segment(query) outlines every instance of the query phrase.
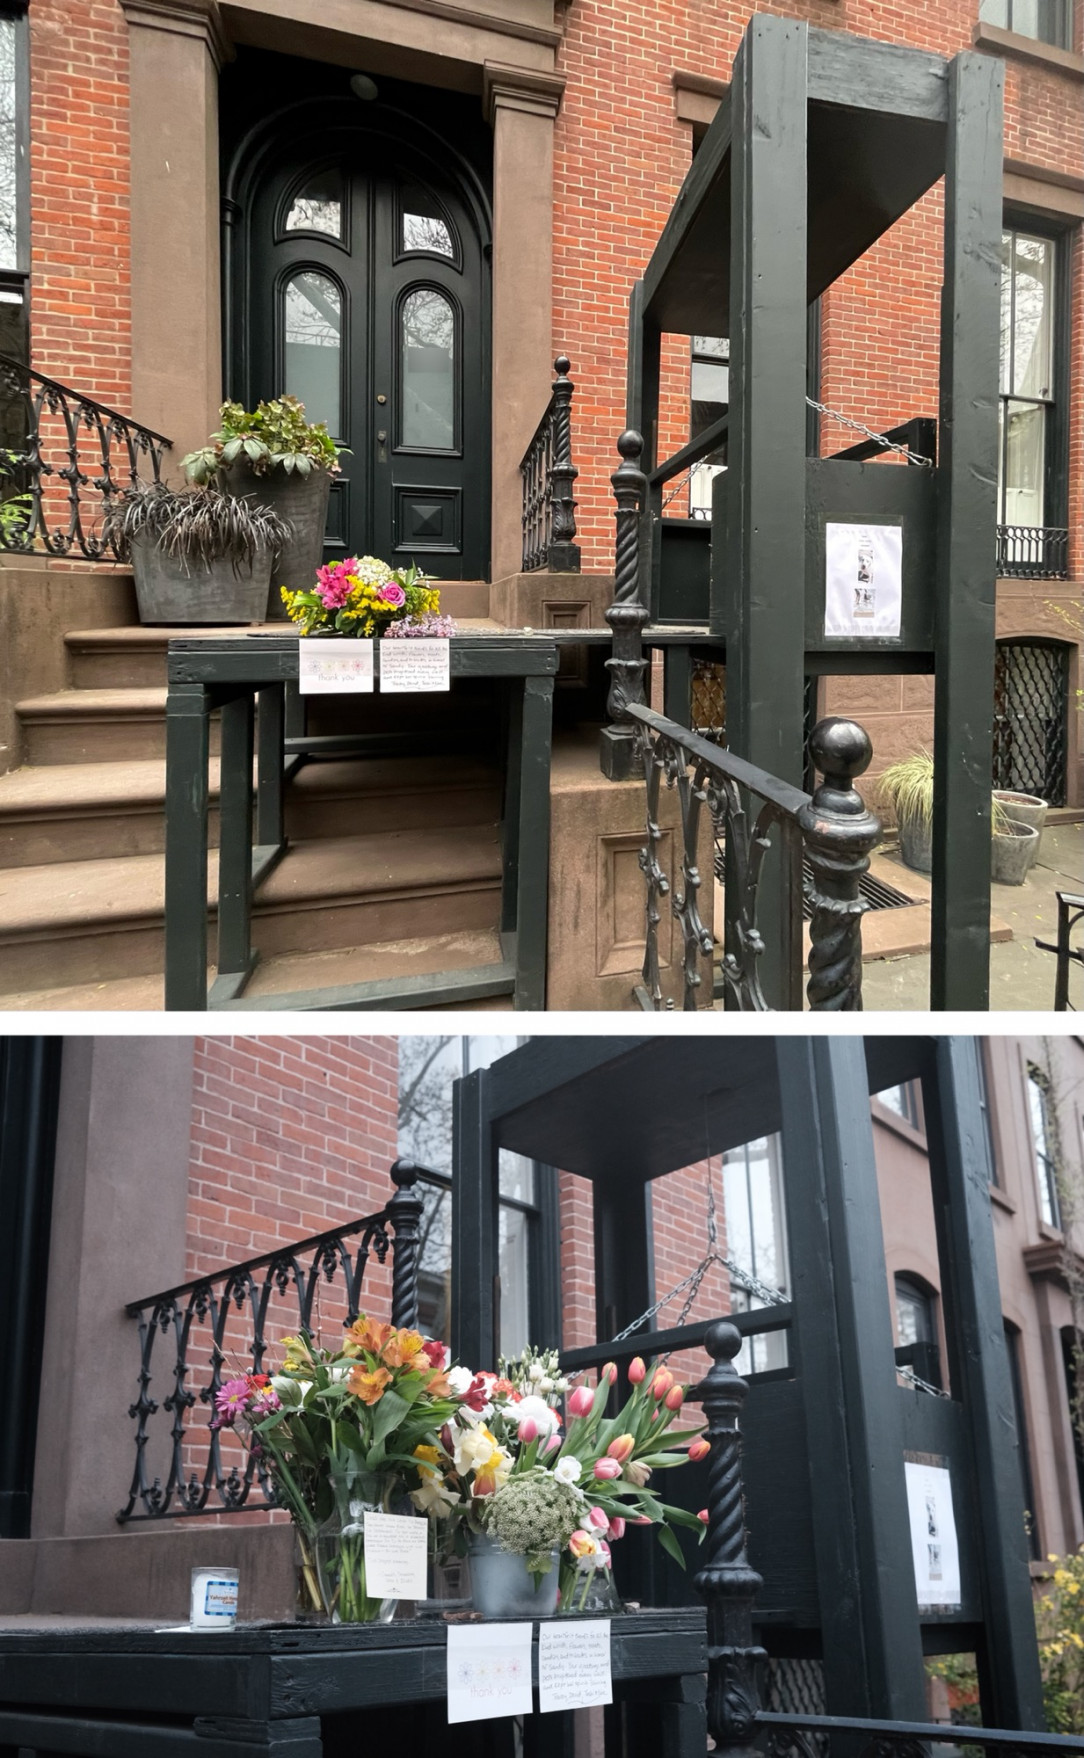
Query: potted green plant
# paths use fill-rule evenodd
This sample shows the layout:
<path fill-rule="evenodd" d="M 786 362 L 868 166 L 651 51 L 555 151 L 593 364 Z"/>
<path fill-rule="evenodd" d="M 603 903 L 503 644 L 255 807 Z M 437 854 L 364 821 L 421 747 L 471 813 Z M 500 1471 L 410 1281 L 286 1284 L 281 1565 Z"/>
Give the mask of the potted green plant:
<path fill-rule="evenodd" d="M 222 624 L 259 622 L 265 618 L 274 557 L 288 536 L 288 529 L 277 513 L 209 487 L 174 491 L 160 483 L 129 488 L 107 504 L 103 534 L 132 562 L 140 619 L 143 624 Z"/>
<path fill-rule="evenodd" d="M 221 428 L 206 446 L 186 456 L 181 463 L 190 481 L 197 484 L 215 483 L 232 495 L 241 496 L 275 511 L 291 528 L 277 563 L 275 586 L 292 592 L 310 588 L 314 574 L 321 564 L 330 488 L 343 449 L 333 441 L 324 422 L 308 423 L 303 404 L 294 397 L 287 395 L 261 403 L 250 413 L 234 401 L 221 405 Z M 283 615 L 278 589 L 268 609 L 273 616 Z"/>
<path fill-rule="evenodd" d="M 929 874 L 932 870 L 932 834 L 934 771 L 932 754 L 920 749 L 888 768 L 878 780 L 878 795 L 894 812 L 899 833 L 901 854 L 905 864 L 914 870 Z M 1011 818 L 997 792 L 992 795 L 992 848 L 991 877 L 997 884 L 1023 884 L 1038 849 L 1039 833 L 1034 827 Z"/>

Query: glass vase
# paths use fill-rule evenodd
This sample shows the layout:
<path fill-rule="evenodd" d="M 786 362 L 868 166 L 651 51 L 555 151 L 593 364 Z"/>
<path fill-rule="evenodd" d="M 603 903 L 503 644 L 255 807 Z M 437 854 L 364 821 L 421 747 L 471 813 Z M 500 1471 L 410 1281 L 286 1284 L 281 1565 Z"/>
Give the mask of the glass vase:
<path fill-rule="evenodd" d="M 316 1547 L 317 1528 L 304 1528 L 294 1521 L 296 1589 L 295 1618 L 299 1622 L 321 1620 L 326 1616 L 318 1577 Z"/>
<path fill-rule="evenodd" d="M 470 1542 L 470 1574 L 474 1609 L 485 1618 L 550 1616 L 556 1611 L 558 1590 L 558 1550 L 552 1550 L 550 1569 L 541 1578 L 537 1586 L 524 1556 L 503 1550 L 497 1542 L 482 1534 L 472 1534 Z"/>
<path fill-rule="evenodd" d="M 594 1617 L 612 1616 L 621 1612 L 622 1604 L 613 1582 L 612 1569 L 588 1557 L 563 1567 L 561 1573 L 559 1609 L 562 1615 L 582 1615 Z"/>
<path fill-rule="evenodd" d="M 348 1470 L 330 1477 L 335 1507 L 318 1529 L 315 1542 L 317 1580 L 324 1611 L 333 1623 L 391 1622 L 399 1601 L 374 1597 L 367 1594 L 364 1540 L 364 1520 L 366 1511 L 385 1511 L 384 1485 L 370 1474 Z"/>

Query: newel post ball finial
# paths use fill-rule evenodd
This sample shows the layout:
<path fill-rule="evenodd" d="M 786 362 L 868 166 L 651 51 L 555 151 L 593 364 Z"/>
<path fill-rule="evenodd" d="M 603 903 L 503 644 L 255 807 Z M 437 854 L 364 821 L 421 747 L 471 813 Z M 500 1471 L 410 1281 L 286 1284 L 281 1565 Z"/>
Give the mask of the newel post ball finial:
<path fill-rule="evenodd" d="M 571 363 L 569 357 L 563 354 L 559 354 L 554 361 L 554 370 L 561 377 L 565 377 L 569 374 Z"/>
<path fill-rule="evenodd" d="M 854 783 L 868 768 L 874 754 L 869 736 L 859 724 L 835 716 L 820 720 L 810 736 L 809 752 L 813 765 L 824 778 L 798 816 L 811 874 L 806 892 L 811 905 L 809 975 L 807 992 L 813 1011 L 861 1011 L 862 956 L 861 917 L 869 907 L 859 888 L 881 831 L 880 820 L 867 808 Z"/>

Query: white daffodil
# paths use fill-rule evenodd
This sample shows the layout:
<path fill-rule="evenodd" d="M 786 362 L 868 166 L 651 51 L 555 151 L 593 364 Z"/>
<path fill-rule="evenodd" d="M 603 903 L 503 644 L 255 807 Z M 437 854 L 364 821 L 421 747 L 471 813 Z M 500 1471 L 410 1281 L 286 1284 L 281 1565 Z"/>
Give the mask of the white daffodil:
<path fill-rule="evenodd" d="M 560 1460 L 554 1468 L 554 1475 L 557 1480 L 572 1487 L 578 1483 L 581 1473 L 581 1467 L 579 1462 L 574 1456 L 568 1455 Z"/>

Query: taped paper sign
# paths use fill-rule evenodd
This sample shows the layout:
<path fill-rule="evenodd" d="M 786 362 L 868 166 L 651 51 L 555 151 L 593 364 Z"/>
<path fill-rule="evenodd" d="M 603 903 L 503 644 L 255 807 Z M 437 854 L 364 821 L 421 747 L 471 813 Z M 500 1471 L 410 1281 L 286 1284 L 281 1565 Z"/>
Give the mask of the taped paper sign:
<path fill-rule="evenodd" d="M 532 1626 L 531 1622 L 508 1624 L 449 1625 L 447 1633 L 447 1706 L 449 1723 L 530 1714 L 533 1710 L 531 1666 Z"/>
<path fill-rule="evenodd" d="M 961 1581 L 958 1543 L 954 1517 L 950 1473 L 946 1468 L 905 1460 L 905 1475 L 914 1567 L 919 1610 L 957 1610 L 961 1603 Z"/>
<path fill-rule="evenodd" d="M 402 1515 L 393 1515 L 367 1510 L 364 1517 L 364 1545 L 367 1593 L 373 1597 L 418 1600 L 427 1595 L 428 1520 Z"/>
<path fill-rule="evenodd" d="M 372 692 L 374 688 L 374 668 L 373 643 L 371 639 L 349 638 L 303 639 L 299 643 L 299 692 L 303 694 Z"/>
<path fill-rule="evenodd" d="M 875 524 L 859 525 L 828 522 L 825 527 L 826 564 L 824 636 L 840 638 L 899 638 L 901 631 L 902 604 L 902 526 Z"/>
<path fill-rule="evenodd" d="M 446 638 L 393 639 L 381 642 L 380 687 L 383 693 L 397 693 L 429 691 L 448 691 L 450 687 L 450 640 Z"/>
<path fill-rule="evenodd" d="M 608 1620 L 585 1620 L 578 1618 L 541 1623 L 539 1631 L 539 1677 L 540 1711 L 545 1712 L 612 1704 L 613 1699 L 611 1664 L 611 1628 Z"/>

